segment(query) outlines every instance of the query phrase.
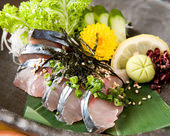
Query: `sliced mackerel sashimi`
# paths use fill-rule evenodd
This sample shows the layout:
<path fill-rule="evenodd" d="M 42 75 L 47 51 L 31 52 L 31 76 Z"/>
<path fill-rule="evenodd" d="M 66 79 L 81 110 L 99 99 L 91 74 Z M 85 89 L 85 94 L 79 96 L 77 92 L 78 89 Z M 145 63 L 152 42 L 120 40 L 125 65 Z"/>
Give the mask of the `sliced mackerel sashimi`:
<path fill-rule="evenodd" d="M 46 59 L 50 58 L 52 56 L 52 52 L 53 51 L 54 53 L 54 51 L 59 52 L 61 52 L 61 49 L 60 48 L 48 47 L 42 44 L 27 44 L 22 50 L 20 57 L 19 55 L 19 60 L 21 64 L 24 64 L 26 60 L 33 59 L 43 58 Z M 51 52 L 50 50 L 51 50 L 52 50 Z"/>
<path fill-rule="evenodd" d="M 73 124 L 75 122 L 82 120 L 81 107 L 80 108 L 81 99 L 77 98 L 75 95 L 74 89 L 71 88 L 67 86 L 66 85 L 62 92 L 60 97 L 57 109 L 57 113 L 56 118 L 60 121 L 65 122 L 69 125 Z"/>
<path fill-rule="evenodd" d="M 83 118 L 84 124 L 85 122 L 86 127 L 89 132 L 95 132 L 100 133 L 107 129 L 112 127 L 115 125 L 114 121 L 118 119 L 118 115 L 122 112 L 123 108 L 123 106 L 118 107 L 114 105 L 114 104 L 98 98 L 94 98 L 90 91 L 86 91 L 83 96 L 83 98 L 81 101 L 81 110 Z M 115 80 L 116 81 L 121 84 L 121 83 L 117 77 L 115 77 L 111 76 L 110 79 L 104 79 L 105 88 L 103 90 L 104 93 L 106 93 L 106 90 L 114 84 L 115 84 Z"/>
<path fill-rule="evenodd" d="M 52 70 L 45 65 L 41 68 L 35 73 L 35 68 L 33 68 L 37 66 L 37 63 L 39 67 L 40 65 L 39 59 L 33 59 L 25 62 L 24 64 L 20 66 L 13 82 L 15 86 L 23 90 L 29 94 L 29 95 L 37 97 L 42 97 L 44 95 L 45 87 L 45 81 L 43 77 L 44 73 L 48 72 L 50 73 L 51 71 Z"/>
<path fill-rule="evenodd" d="M 51 46 L 57 48 L 62 48 L 63 45 L 66 49 L 70 50 L 69 49 L 69 45 L 63 40 L 61 39 L 64 38 L 64 34 L 59 32 L 51 31 L 47 30 L 35 29 L 34 30 L 30 36 L 29 41 L 30 39 L 30 43 L 35 44 L 43 44 L 47 46 Z"/>
<path fill-rule="evenodd" d="M 51 86 L 49 86 L 51 87 L 47 86 L 43 97 L 42 98 L 42 102 L 44 106 L 45 107 L 49 110 L 52 111 L 56 110 L 58 105 L 58 103 L 61 93 L 65 86 L 65 83 L 66 79 L 63 79 L 59 84 L 57 80 L 58 79 L 54 80 Z"/>

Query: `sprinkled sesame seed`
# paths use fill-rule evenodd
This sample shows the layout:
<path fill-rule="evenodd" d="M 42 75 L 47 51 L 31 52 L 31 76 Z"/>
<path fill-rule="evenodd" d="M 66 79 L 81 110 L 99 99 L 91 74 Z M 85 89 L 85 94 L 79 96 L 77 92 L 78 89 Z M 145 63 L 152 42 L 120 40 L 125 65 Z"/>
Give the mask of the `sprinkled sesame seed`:
<path fill-rule="evenodd" d="M 135 90 L 135 93 L 138 94 L 139 92 L 139 90 Z"/>
<path fill-rule="evenodd" d="M 84 67 L 85 63 L 84 62 L 81 63 Z"/>
<path fill-rule="evenodd" d="M 138 85 L 137 88 L 140 89 L 142 87 Z"/>
<path fill-rule="evenodd" d="M 129 86 L 128 89 L 129 90 L 132 88 Z"/>
<path fill-rule="evenodd" d="M 120 95 L 119 96 L 118 94 L 119 98 L 124 99 L 124 97 Z"/>
<path fill-rule="evenodd" d="M 126 83 L 127 84 L 131 83 L 127 80 Z"/>
<path fill-rule="evenodd" d="M 141 105 L 143 103 L 140 101 L 139 100 L 138 105 Z"/>
<path fill-rule="evenodd" d="M 147 98 L 143 97 L 142 100 L 147 100 Z"/>
<path fill-rule="evenodd" d="M 132 105 L 135 105 L 135 102 L 133 102 Z"/>
<path fill-rule="evenodd" d="M 111 81 L 111 78 L 109 76 L 108 80 Z"/>
<path fill-rule="evenodd" d="M 151 95 L 148 95 L 148 99 L 151 99 Z"/>
<path fill-rule="evenodd" d="M 42 72 L 45 73 L 48 71 L 45 69 L 43 69 Z"/>
<path fill-rule="evenodd" d="M 132 102 L 130 100 L 128 104 L 131 105 Z"/>

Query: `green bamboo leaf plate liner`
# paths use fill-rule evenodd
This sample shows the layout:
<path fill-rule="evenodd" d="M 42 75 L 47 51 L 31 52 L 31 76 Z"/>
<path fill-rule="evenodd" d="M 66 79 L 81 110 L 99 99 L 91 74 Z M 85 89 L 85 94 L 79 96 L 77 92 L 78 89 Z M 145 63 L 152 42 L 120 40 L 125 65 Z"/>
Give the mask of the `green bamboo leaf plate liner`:
<path fill-rule="evenodd" d="M 170 126 L 170 106 L 169 106 L 162 100 L 160 96 L 156 91 L 152 91 L 149 86 L 150 85 L 144 84 L 141 89 L 138 89 L 140 93 L 136 94 L 135 91 L 137 89 L 132 87 L 131 91 L 130 89 L 127 94 L 132 100 L 136 102 L 136 105 L 131 105 L 124 109 L 123 111 L 116 122 L 114 127 L 109 129 L 105 131 L 105 133 L 115 135 L 130 135 L 137 134 L 145 132 L 147 132 L 166 127 Z M 75 123 L 74 124 L 70 126 L 60 122 L 56 120 L 55 116 L 55 113 L 49 111 L 44 108 L 41 103 L 41 99 L 28 96 L 25 108 L 25 112 L 24 117 L 29 119 L 32 120 L 36 121 L 45 125 L 57 128 L 68 129 L 77 132 L 87 132 L 87 131 L 83 122 L 82 121 Z M 146 97 L 151 94 L 151 99 L 148 99 L 144 101 L 140 100 L 144 97 L 148 98 Z M 137 105 L 139 101 L 143 101 L 141 105 Z"/>

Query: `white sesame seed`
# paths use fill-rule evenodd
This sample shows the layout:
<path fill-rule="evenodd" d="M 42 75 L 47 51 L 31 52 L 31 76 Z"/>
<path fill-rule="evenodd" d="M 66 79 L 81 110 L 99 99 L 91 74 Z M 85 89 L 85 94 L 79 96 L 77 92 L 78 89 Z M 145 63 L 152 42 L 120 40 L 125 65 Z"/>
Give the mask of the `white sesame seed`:
<path fill-rule="evenodd" d="M 118 94 L 119 98 L 123 99 L 124 97 L 120 95 L 119 96 Z"/>
<path fill-rule="evenodd" d="M 81 63 L 84 67 L 85 63 L 84 62 Z"/>
<path fill-rule="evenodd" d="M 140 101 L 139 100 L 138 105 L 141 105 L 143 103 Z"/>
<path fill-rule="evenodd" d="M 48 71 L 45 69 L 42 70 L 44 74 L 45 73 Z"/>
<path fill-rule="evenodd" d="M 147 100 L 147 98 L 143 97 L 142 100 Z"/>
<path fill-rule="evenodd" d="M 129 90 L 132 88 L 129 86 L 128 89 Z"/>
<path fill-rule="evenodd" d="M 128 104 L 131 105 L 132 102 L 130 100 Z"/>
<path fill-rule="evenodd" d="M 151 95 L 148 95 L 148 99 L 151 99 Z"/>
<path fill-rule="evenodd" d="M 133 102 L 132 105 L 135 105 L 135 102 Z"/>
<path fill-rule="evenodd" d="M 129 84 L 130 83 L 127 79 L 126 83 Z"/>
<path fill-rule="evenodd" d="M 108 80 L 111 81 L 111 78 L 109 76 Z"/>
<path fill-rule="evenodd" d="M 140 89 L 142 87 L 138 85 L 137 88 Z"/>
<path fill-rule="evenodd" d="M 138 94 L 139 92 L 139 90 L 135 90 L 135 93 Z"/>

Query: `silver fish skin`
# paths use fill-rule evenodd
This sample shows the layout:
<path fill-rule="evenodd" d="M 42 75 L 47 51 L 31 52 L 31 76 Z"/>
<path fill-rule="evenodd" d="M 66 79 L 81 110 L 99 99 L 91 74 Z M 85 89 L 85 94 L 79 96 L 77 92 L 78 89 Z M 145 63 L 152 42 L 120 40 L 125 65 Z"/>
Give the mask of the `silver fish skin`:
<path fill-rule="evenodd" d="M 47 59 L 51 57 L 53 54 L 49 51 L 52 50 L 54 52 L 61 52 L 61 49 L 60 48 L 56 48 L 48 46 L 48 47 L 42 44 L 28 44 L 22 49 L 21 54 L 19 57 L 19 60 L 21 64 L 25 63 L 27 60 L 31 59 L 35 59 L 42 58 Z"/>
<path fill-rule="evenodd" d="M 45 80 L 43 76 L 44 74 L 46 74 L 41 71 L 51 72 L 51 70 L 52 69 L 48 68 L 48 64 L 46 64 L 42 67 L 40 62 L 39 59 L 31 59 L 33 60 L 29 60 L 18 68 L 18 73 L 17 71 L 13 84 L 14 82 L 14 85 L 22 90 L 23 90 L 29 94 L 29 95 L 37 97 L 42 97 L 44 94 L 45 89 L 46 85 L 45 84 Z M 36 73 L 34 71 L 36 67 L 37 66 L 41 67 L 40 68 Z"/>
<path fill-rule="evenodd" d="M 115 125 L 114 121 L 118 119 L 118 115 L 122 112 L 123 108 L 123 106 L 118 107 L 113 104 L 115 103 L 111 103 L 107 101 L 98 98 L 94 98 L 90 91 L 88 91 L 84 93 L 83 98 L 81 101 L 81 111 L 84 123 L 85 123 L 86 127 L 89 132 L 93 132 L 100 133 L 107 129 L 112 127 Z M 105 93 L 107 93 L 107 89 L 113 85 L 117 82 L 121 85 L 122 85 L 122 82 L 115 77 L 111 75 L 110 79 L 104 79 L 105 89 L 104 87 L 102 91 Z"/>
<path fill-rule="evenodd" d="M 69 45 L 62 39 L 65 37 L 63 33 L 53 31 L 45 30 L 38 29 L 34 29 L 30 35 L 29 37 L 30 43 L 35 44 L 44 44 L 48 46 L 52 46 L 58 48 L 62 48 L 62 46 L 66 47 L 66 49 L 69 49 Z"/>
<path fill-rule="evenodd" d="M 74 89 L 68 86 L 65 86 L 63 90 L 62 89 L 62 94 L 61 92 L 60 98 L 58 103 L 56 116 L 57 120 L 62 121 L 60 122 L 65 122 L 64 118 L 62 114 L 63 114 L 63 110 L 67 100 L 68 100 L 68 98 L 73 90 Z"/>
<path fill-rule="evenodd" d="M 61 79 L 58 78 L 54 80 L 53 81 L 53 82 L 51 86 L 49 87 L 50 86 L 46 86 L 46 90 L 43 97 L 42 98 L 42 103 L 44 106 L 46 108 L 51 111 L 55 111 L 57 108 L 59 100 L 61 93 L 65 86 L 65 81 L 67 80 L 63 79 L 62 80 L 59 84 L 58 81 L 59 80 Z M 53 91 L 53 87 L 55 88 Z"/>
<path fill-rule="evenodd" d="M 23 64 L 18 67 L 17 72 L 19 72 L 24 69 L 27 68 L 32 68 L 41 67 L 42 68 L 49 67 L 49 63 L 44 64 L 44 63 L 46 60 L 47 59 L 43 59 L 39 58 L 40 59 L 30 59 L 28 60 Z"/>
<path fill-rule="evenodd" d="M 86 91 L 83 95 L 83 97 L 81 101 L 81 111 L 84 123 L 85 123 L 86 128 L 88 131 L 89 132 L 94 132 L 98 129 L 97 128 L 93 122 L 93 121 L 89 113 L 88 109 L 88 105 L 91 94 L 91 92 L 90 91 Z"/>

